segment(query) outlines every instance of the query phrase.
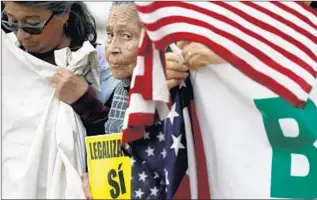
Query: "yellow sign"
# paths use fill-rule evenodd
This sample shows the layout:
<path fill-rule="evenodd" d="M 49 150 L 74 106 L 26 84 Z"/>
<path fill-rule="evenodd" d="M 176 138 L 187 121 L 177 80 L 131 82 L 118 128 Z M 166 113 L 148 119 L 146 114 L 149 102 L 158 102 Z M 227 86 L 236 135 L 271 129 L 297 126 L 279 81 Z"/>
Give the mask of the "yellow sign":
<path fill-rule="evenodd" d="M 88 165 L 90 185 L 91 194 L 94 199 L 131 199 L 131 162 L 130 157 L 124 155 L 120 147 L 121 142 L 122 134 L 107 134 L 109 135 L 104 135 L 88 137 L 86 138 L 86 142 Z"/>

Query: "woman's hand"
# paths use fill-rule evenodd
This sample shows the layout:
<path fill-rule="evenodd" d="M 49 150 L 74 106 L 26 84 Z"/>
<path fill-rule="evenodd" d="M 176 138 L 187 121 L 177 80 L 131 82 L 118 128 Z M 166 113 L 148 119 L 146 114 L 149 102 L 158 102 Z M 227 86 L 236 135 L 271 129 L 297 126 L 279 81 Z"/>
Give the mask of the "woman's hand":
<path fill-rule="evenodd" d="M 166 73 L 167 83 L 169 90 L 178 85 L 184 80 L 188 77 L 189 74 L 188 71 L 189 70 L 187 66 L 181 63 L 177 57 L 174 53 L 165 53 L 166 65 Z"/>
<path fill-rule="evenodd" d="M 86 199 L 88 200 L 92 200 L 92 197 L 90 191 L 89 181 L 89 177 L 88 173 L 86 173 L 81 177 L 82 179 L 82 185 Z"/>
<path fill-rule="evenodd" d="M 59 68 L 52 78 L 52 82 L 55 84 L 56 90 L 56 98 L 68 104 L 71 104 L 75 102 L 82 96 L 83 96 L 88 89 L 88 84 L 83 76 L 78 76 L 76 75 L 72 72 L 64 68 Z"/>
<path fill-rule="evenodd" d="M 224 60 L 206 46 L 200 43 L 195 42 L 181 41 L 177 43 L 177 44 L 182 51 L 183 56 L 185 62 L 190 69 L 196 69 L 202 67 L 203 67 L 208 64 L 219 64 L 226 63 L 226 61 Z"/>
<path fill-rule="evenodd" d="M 303 1 L 303 3 L 304 3 L 309 6 L 311 6 L 309 5 L 313 2 L 311 1 Z"/>

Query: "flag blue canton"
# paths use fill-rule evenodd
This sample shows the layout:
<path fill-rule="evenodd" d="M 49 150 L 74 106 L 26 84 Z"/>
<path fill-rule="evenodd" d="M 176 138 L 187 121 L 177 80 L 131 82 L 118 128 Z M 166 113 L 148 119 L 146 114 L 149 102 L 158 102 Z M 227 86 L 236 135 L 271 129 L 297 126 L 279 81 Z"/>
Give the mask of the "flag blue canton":
<path fill-rule="evenodd" d="M 185 130 L 183 114 L 184 108 L 188 108 L 190 101 L 194 98 L 189 78 L 177 88 L 175 88 L 171 91 L 172 99 L 172 106 L 168 117 L 162 122 L 158 122 L 153 126 L 147 128 L 143 139 L 137 140 L 131 144 L 132 154 L 132 177 L 131 181 L 132 197 L 134 199 L 171 199 L 177 190 L 179 185 L 187 170 L 187 156 Z"/>

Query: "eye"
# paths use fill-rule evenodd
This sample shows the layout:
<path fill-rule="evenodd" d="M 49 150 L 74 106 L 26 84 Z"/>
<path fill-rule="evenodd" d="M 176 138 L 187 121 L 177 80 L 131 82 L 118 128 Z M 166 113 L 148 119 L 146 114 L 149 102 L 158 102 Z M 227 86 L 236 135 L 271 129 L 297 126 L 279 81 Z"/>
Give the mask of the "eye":
<path fill-rule="evenodd" d="M 132 37 L 128 34 L 123 34 L 123 39 L 128 40 L 130 40 Z"/>
<path fill-rule="evenodd" d="M 9 17 L 8 20 L 9 23 L 17 23 L 17 20 L 13 19 Z"/>
<path fill-rule="evenodd" d="M 32 26 L 36 26 L 41 24 L 38 22 L 31 22 L 33 23 L 29 22 L 27 24 Z"/>
<path fill-rule="evenodd" d="M 107 32 L 107 38 L 109 39 L 113 37 L 113 34 L 109 32 Z"/>

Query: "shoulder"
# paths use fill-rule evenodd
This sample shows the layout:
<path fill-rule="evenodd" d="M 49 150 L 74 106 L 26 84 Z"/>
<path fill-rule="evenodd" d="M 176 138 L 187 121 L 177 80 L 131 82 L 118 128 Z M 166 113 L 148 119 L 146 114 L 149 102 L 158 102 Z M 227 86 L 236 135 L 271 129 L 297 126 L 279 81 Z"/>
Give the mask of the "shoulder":
<path fill-rule="evenodd" d="M 108 69 L 109 67 L 109 66 L 105 58 L 105 52 L 103 46 L 99 44 L 97 44 L 95 48 L 97 53 L 97 57 L 99 66 L 100 72 L 102 72 Z"/>

